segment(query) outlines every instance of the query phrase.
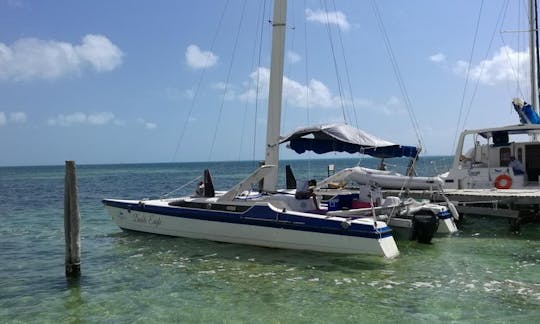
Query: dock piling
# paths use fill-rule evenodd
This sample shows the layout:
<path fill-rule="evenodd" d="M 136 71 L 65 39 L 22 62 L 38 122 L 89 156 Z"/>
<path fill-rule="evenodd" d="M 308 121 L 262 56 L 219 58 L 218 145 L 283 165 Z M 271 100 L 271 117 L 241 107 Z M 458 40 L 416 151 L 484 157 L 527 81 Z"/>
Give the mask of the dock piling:
<path fill-rule="evenodd" d="M 66 161 L 65 178 L 64 214 L 65 250 L 65 269 L 66 277 L 71 278 L 76 278 L 80 276 L 80 244 L 80 219 L 78 199 L 78 187 L 77 182 L 75 161 Z"/>

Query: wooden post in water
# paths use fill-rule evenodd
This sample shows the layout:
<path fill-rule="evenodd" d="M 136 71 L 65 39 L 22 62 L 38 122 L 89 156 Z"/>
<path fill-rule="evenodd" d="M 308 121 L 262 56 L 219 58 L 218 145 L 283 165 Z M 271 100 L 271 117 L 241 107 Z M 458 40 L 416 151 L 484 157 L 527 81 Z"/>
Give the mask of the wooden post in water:
<path fill-rule="evenodd" d="M 64 216 L 65 244 L 65 267 L 66 277 L 71 278 L 76 278 L 80 276 L 80 218 L 78 200 L 78 190 L 75 161 L 66 161 L 65 182 Z"/>

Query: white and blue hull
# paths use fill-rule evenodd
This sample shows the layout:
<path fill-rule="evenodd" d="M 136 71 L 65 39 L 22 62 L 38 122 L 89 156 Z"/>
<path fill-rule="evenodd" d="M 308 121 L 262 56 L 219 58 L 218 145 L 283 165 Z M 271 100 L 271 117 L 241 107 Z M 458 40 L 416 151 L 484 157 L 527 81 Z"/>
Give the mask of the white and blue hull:
<path fill-rule="evenodd" d="M 449 234 L 456 233 L 458 230 L 454 220 L 454 218 L 451 214 L 442 216 L 444 215 L 439 214 L 439 225 L 437 231 L 437 233 L 442 234 Z"/>
<path fill-rule="evenodd" d="M 374 222 L 370 220 L 361 220 L 347 221 L 340 217 L 333 217 L 297 212 L 279 210 L 270 205 L 249 206 L 242 212 L 200 210 L 169 205 L 168 201 L 160 200 L 147 201 L 113 200 L 108 199 L 103 201 L 114 222 L 122 229 L 165 235 L 260 246 L 276 248 L 306 250 L 322 252 L 350 254 L 365 254 L 381 256 L 388 258 L 396 257 L 399 253 L 390 229 L 384 222 Z"/>

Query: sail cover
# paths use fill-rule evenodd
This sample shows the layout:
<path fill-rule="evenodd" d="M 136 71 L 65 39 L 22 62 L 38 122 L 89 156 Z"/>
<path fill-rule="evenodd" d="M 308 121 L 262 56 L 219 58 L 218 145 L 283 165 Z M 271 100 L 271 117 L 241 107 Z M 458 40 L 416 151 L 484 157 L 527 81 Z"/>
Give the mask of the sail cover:
<path fill-rule="evenodd" d="M 413 146 L 404 146 L 387 141 L 370 134 L 346 124 L 327 124 L 298 129 L 290 134 L 281 138 L 280 143 L 289 142 L 288 147 L 301 154 L 309 150 L 319 154 L 331 152 L 337 152 L 360 153 L 380 158 L 403 157 L 415 157 L 418 152 L 417 148 Z"/>

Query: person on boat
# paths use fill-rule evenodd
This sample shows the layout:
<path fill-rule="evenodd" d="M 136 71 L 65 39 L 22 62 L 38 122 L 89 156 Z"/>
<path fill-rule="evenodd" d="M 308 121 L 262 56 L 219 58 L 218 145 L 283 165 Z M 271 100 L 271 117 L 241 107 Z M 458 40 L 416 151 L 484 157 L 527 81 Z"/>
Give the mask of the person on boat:
<path fill-rule="evenodd" d="M 511 156 L 510 159 L 510 163 L 509 161 L 508 167 L 512 168 L 515 175 L 521 175 L 525 173 L 524 167 L 523 166 L 521 162 L 514 157 L 516 156 Z"/>
<path fill-rule="evenodd" d="M 204 182 L 202 181 L 200 181 L 197 186 L 195 193 L 195 194 L 197 197 L 201 197 L 204 196 Z"/>
<path fill-rule="evenodd" d="M 308 181 L 299 181 L 295 195 L 296 200 L 297 199 L 312 199 L 316 210 L 320 210 L 319 202 L 318 202 L 316 194 L 315 195 L 314 190 L 317 184 L 316 180 L 312 179 Z"/>
<path fill-rule="evenodd" d="M 378 170 L 385 171 L 387 170 L 386 165 L 384 161 L 384 159 L 381 159 L 380 163 L 378 167 Z"/>
<path fill-rule="evenodd" d="M 314 179 L 312 179 L 308 181 L 308 184 L 310 191 L 313 191 L 317 184 L 316 180 Z"/>
<path fill-rule="evenodd" d="M 299 181 L 296 191 L 295 196 L 298 199 L 307 199 L 313 196 L 314 194 L 314 188 L 316 185 L 316 181 L 314 180 L 311 180 L 307 181 Z"/>

